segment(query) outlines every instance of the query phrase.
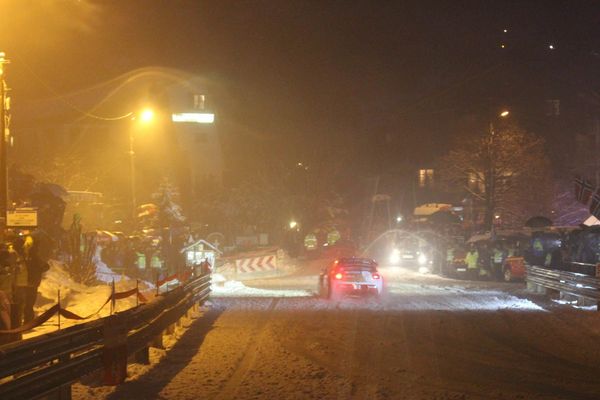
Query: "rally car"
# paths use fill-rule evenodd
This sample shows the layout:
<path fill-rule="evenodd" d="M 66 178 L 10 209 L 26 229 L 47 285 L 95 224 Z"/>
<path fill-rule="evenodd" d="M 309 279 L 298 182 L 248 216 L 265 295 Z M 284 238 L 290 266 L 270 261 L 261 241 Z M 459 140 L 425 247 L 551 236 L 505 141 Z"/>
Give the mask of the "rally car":
<path fill-rule="evenodd" d="M 338 298 L 347 295 L 367 295 L 367 294 L 379 296 L 383 290 L 383 278 L 377 269 L 377 264 L 374 260 L 365 258 L 352 257 L 350 258 L 341 258 L 336 260 L 323 271 L 320 276 L 320 291 L 326 298 Z"/>

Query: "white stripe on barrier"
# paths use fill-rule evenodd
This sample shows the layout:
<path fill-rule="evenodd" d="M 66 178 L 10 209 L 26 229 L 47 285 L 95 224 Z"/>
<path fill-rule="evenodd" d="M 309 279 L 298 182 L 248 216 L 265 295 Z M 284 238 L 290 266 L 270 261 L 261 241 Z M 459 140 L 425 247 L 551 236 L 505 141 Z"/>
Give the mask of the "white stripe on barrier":
<path fill-rule="evenodd" d="M 264 272 L 273 271 L 277 269 L 277 257 L 274 255 L 269 255 L 265 256 L 241 259 L 236 260 L 236 267 L 238 273 L 243 273 Z"/>

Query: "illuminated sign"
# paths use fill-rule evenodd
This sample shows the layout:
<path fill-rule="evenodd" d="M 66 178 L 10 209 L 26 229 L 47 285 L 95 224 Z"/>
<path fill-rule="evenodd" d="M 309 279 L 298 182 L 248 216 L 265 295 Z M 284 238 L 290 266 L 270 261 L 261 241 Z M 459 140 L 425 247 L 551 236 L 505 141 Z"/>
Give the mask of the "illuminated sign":
<path fill-rule="evenodd" d="M 7 210 L 7 227 L 36 227 L 38 222 L 37 219 L 37 209 L 29 208 L 17 208 L 16 210 Z"/>
<path fill-rule="evenodd" d="M 214 113 L 177 113 L 172 115 L 172 122 L 185 122 L 206 124 L 210 124 L 214 123 L 215 117 Z"/>

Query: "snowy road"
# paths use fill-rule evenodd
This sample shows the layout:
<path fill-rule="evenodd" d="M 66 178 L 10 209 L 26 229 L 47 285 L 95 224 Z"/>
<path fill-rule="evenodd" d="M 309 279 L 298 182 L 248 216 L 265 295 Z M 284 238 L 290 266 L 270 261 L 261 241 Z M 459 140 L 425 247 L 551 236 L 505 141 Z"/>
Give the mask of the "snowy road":
<path fill-rule="evenodd" d="M 600 322 L 597 313 L 553 307 L 547 309 L 525 298 L 522 284 L 507 285 L 489 282 L 463 282 L 393 270 L 386 271 L 388 294 L 382 299 L 349 299 L 333 302 L 313 296 L 318 278 L 311 269 L 290 277 L 247 282 L 249 296 L 245 296 L 241 284 L 236 296 L 215 297 L 209 310 L 193 323 L 164 357 L 149 367 L 133 369 L 130 381 L 117 388 L 74 386 L 74 399 L 454 399 L 600 399 Z"/>

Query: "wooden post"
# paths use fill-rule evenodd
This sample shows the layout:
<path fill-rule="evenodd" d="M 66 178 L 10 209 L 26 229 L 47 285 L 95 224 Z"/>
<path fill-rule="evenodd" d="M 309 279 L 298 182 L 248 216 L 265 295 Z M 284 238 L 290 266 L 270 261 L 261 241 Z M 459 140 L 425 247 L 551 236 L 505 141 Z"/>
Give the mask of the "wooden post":
<path fill-rule="evenodd" d="M 60 289 L 58 289 L 57 301 L 58 305 L 58 330 L 62 329 L 61 328 L 61 316 L 60 312 L 61 308 L 61 302 L 60 304 L 61 299 L 60 298 Z"/>
<path fill-rule="evenodd" d="M 160 295 L 159 294 L 159 274 L 157 270 L 156 275 L 156 296 Z"/>
<path fill-rule="evenodd" d="M 168 325 L 165 331 L 166 334 L 170 335 L 174 333 L 175 329 L 175 324 L 172 324 Z"/>
<path fill-rule="evenodd" d="M 149 349 L 149 347 L 144 347 L 144 348 L 134 354 L 134 361 L 137 363 L 146 365 L 150 364 Z"/>
<path fill-rule="evenodd" d="M 70 400 L 72 399 L 72 395 L 71 384 L 66 384 L 58 387 L 40 399 L 47 400 Z"/>
<path fill-rule="evenodd" d="M 110 315 L 113 315 L 115 307 L 115 283 L 114 278 L 113 276 L 111 287 L 111 298 L 110 305 L 111 303 L 110 310 Z"/>
<path fill-rule="evenodd" d="M 136 307 L 140 306 L 139 305 L 139 279 L 136 279 Z"/>
<path fill-rule="evenodd" d="M 165 347 L 163 341 L 163 334 L 161 333 L 152 339 L 150 346 L 153 347 L 161 349 L 165 349 Z"/>

